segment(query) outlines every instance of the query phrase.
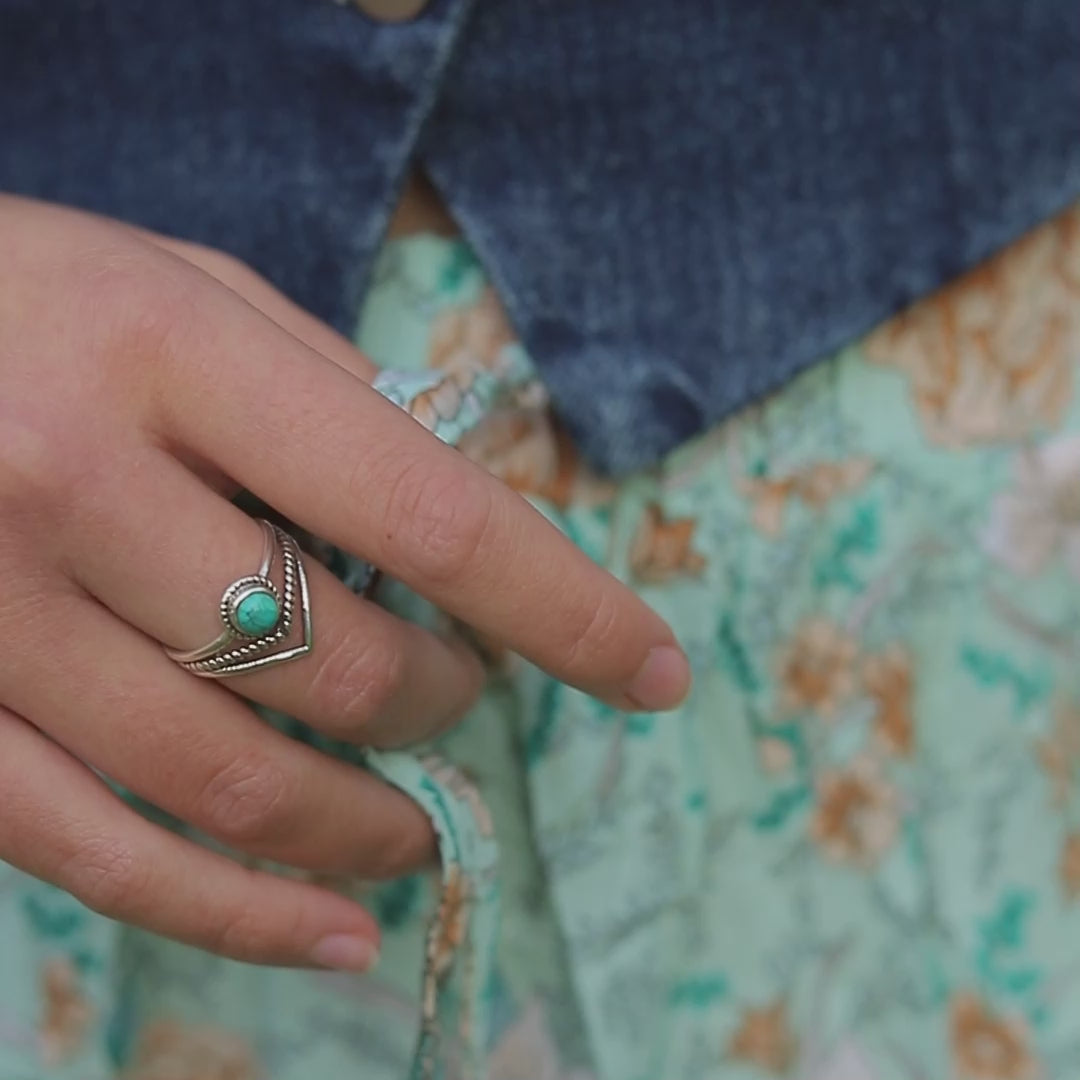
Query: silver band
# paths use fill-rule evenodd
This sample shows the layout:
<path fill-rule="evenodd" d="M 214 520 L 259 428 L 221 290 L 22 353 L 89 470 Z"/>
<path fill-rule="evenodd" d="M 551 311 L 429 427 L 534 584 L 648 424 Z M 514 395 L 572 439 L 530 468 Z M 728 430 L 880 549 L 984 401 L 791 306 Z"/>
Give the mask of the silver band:
<path fill-rule="evenodd" d="M 257 573 L 237 579 L 224 590 L 219 608 L 223 631 L 213 641 L 195 650 L 185 651 L 166 649 L 167 655 L 187 671 L 199 677 L 222 678 L 289 661 L 305 655 L 312 649 L 312 629 L 309 590 L 300 549 L 293 537 L 269 521 L 260 518 L 264 539 L 262 558 Z M 300 633 L 295 644 L 288 644 L 296 622 L 298 603 L 300 616 Z M 280 589 L 273 579 L 278 562 L 280 566 Z"/>

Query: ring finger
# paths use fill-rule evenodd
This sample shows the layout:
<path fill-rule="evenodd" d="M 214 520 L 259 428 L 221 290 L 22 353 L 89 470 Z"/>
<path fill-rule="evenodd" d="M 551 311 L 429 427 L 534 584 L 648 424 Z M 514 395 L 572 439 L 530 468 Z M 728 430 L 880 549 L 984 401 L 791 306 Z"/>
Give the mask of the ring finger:
<path fill-rule="evenodd" d="M 128 790 L 234 849 L 302 868 L 357 874 L 369 878 L 393 877 L 426 864 L 435 852 L 429 820 L 411 799 L 363 770 L 291 739 L 260 721 L 240 699 L 212 681 L 194 678 L 166 658 L 156 644 L 69 586 L 35 593 L 34 617 L 25 620 L 19 640 L 0 655 L 0 699 L 79 759 Z"/>
<path fill-rule="evenodd" d="M 219 604 L 226 585 L 256 571 L 263 542 L 260 525 L 212 491 L 165 452 L 151 448 L 119 455 L 107 477 L 92 484 L 86 502 L 69 515 L 74 530 L 65 540 L 70 572 L 79 584 L 122 618 L 156 640 L 187 650 L 214 639 L 221 631 Z M 329 735 L 377 746 L 401 745 L 428 737 L 457 720 L 477 695 L 484 675 L 478 660 L 462 643 L 442 639 L 356 596 L 315 560 L 305 558 L 313 618 L 313 648 L 309 655 L 227 679 L 227 688 L 306 722 Z M 111 555 L 118 549 L 128 554 L 122 561 Z"/>

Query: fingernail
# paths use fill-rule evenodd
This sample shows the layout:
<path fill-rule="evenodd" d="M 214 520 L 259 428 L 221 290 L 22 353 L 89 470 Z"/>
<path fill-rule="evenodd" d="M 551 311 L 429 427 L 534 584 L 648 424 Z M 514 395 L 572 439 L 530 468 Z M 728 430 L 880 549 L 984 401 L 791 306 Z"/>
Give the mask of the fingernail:
<path fill-rule="evenodd" d="M 665 645 L 652 648 L 626 690 L 627 696 L 642 709 L 651 711 L 672 708 L 681 702 L 689 689 L 691 674 L 688 662 L 684 654 L 678 647 Z"/>
<path fill-rule="evenodd" d="M 310 952 L 310 958 L 316 965 L 331 969 L 358 972 L 367 972 L 375 967 L 379 958 L 379 950 L 370 940 L 361 937 L 344 934 L 336 934 L 325 937 L 317 942 Z"/>

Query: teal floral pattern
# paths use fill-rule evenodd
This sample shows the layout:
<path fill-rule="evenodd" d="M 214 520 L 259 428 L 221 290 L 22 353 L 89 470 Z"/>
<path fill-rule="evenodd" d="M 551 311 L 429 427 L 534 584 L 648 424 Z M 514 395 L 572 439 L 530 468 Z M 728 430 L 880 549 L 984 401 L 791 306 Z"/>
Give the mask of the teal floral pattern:
<path fill-rule="evenodd" d="M 112 925 L 56 891 L 0 866 L 0 1079 L 5 1080 L 306 1080 L 322 1076 L 593 1080 L 1058 1080 L 1080 1074 L 1080 405 L 1080 210 L 1070 210 L 994 260 L 808 372 L 777 395 L 678 450 L 653 471 L 615 481 L 592 474 L 576 456 L 475 258 L 462 242 L 423 235 L 387 246 L 358 326 L 358 341 L 382 368 L 381 392 L 527 497 L 591 557 L 631 584 L 674 625 L 696 671 L 692 697 L 671 714 L 627 716 L 553 681 L 491 642 L 477 641 L 491 665 L 490 687 L 460 729 L 413 756 L 355 758 L 389 775 L 443 823 L 444 871 L 375 889 L 341 881 L 375 910 L 385 933 L 383 967 L 367 978 L 248 969 Z M 391 582 L 383 601 L 417 620 L 442 624 L 446 618 Z M 327 560 L 346 579 L 354 568 L 337 552 Z"/>

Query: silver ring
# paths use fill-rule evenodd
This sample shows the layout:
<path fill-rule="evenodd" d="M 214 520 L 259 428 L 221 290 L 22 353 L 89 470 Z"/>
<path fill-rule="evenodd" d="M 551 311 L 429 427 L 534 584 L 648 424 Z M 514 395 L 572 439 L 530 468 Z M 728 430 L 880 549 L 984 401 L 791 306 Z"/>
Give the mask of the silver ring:
<path fill-rule="evenodd" d="M 271 522 L 260 519 L 264 540 L 262 560 L 256 573 L 239 578 L 225 589 L 219 607 L 223 630 L 211 643 L 191 651 L 166 649 L 166 654 L 187 671 L 199 677 L 222 678 L 289 661 L 303 656 L 312 650 L 312 629 L 309 590 L 300 549 L 293 537 Z M 298 643 L 288 644 L 297 620 L 297 606 L 300 614 L 300 634 Z M 280 566 L 280 589 L 271 576 L 279 562 Z"/>

